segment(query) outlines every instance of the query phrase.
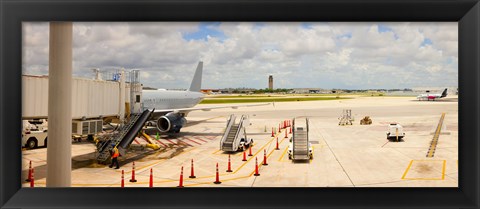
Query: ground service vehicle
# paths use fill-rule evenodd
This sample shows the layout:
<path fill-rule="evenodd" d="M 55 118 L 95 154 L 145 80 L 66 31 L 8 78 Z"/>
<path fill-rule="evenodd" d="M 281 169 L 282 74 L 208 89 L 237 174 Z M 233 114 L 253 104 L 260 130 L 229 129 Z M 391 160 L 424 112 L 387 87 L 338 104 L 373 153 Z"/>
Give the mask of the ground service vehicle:
<path fill-rule="evenodd" d="M 387 139 L 396 139 L 398 135 L 398 139 L 402 139 L 405 135 L 403 128 L 400 124 L 396 123 L 390 123 L 388 127 L 388 130 L 386 134 L 387 135 Z"/>
<path fill-rule="evenodd" d="M 309 130 L 308 123 L 308 118 L 305 118 L 305 121 L 303 120 L 296 121 L 296 119 L 293 120 L 293 126 L 292 128 L 293 132 L 288 149 L 288 153 L 289 159 L 294 160 L 306 160 L 313 159 L 313 149 L 311 143 L 309 142 L 309 138 L 308 134 Z"/>
<path fill-rule="evenodd" d="M 28 148 L 29 149 L 33 149 L 39 147 L 46 147 L 47 145 L 47 139 L 48 135 L 47 130 L 43 130 L 45 131 L 23 131 L 22 134 L 22 147 Z"/>

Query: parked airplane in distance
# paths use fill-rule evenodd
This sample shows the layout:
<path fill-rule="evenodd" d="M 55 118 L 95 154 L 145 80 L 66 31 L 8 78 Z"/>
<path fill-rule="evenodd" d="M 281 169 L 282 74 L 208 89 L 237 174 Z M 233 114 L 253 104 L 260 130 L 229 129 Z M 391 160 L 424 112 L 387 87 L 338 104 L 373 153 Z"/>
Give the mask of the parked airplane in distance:
<path fill-rule="evenodd" d="M 417 96 L 417 99 L 420 100 L 425 100 L 430 101 L 430 100 L 434 101 L 434 100 L 439 98 L 443 98 L 447 96 L 447 88 L 445 88 L 445 90 L 440 94 L 421 94 Z"/>
<path fill-rule="evenodd" d="M 194 107 L 204 99 L 204 94 L 200 92 L 201 88 L 203 62 L 199 62 L 196 69 L 192 82 L 189 89 L 185 91 L 155 90 L 142 90 L 143 98 L 144 108 L 150 109 L 154 109 L 152 116 L 146 125 L 155 125 L 159 131 L 165 133 L 179 133 L 181 128 L 186 125 L 187 121 L 185 118 L 189 112 L 199 110 L 208 111 L 212 109 L 229 108 L 237 109 L 239 107 L 255 106 L 268 105 L 269 103 L 254 104 L 246 105 L 215 106 L 207 107 Z"/>

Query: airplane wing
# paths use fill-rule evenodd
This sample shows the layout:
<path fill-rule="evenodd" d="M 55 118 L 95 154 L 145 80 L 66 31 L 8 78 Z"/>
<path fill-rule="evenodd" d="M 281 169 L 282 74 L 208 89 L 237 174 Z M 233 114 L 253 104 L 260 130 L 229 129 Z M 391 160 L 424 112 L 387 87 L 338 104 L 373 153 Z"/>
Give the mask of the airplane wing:
<path fill-rule="evenodd" d="M 178 113 L 184 113 L 186 116 L 189 112 L 194 111 L 200 110 L 205 111 L 209 111 L 213 109 L 218 109 L 227 108 L 238 109 L 238 107 L 244 107 L 261 106 L 268 105 L 272 103 L 260 103 L 258 104 L 236 105 L 215 106 L 197 107 L 186 108 L 170 109 L 155 109 L 153 113 L 154 116 L 153 117 L 155 118 L 160 116 L 171 112 Z"/>

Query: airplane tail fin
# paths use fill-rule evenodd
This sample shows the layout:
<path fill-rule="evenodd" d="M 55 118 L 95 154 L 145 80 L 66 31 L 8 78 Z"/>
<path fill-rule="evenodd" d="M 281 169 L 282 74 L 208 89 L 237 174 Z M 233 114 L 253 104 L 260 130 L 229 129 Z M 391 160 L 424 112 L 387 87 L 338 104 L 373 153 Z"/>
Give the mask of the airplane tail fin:
<path fill-rule="evenodd" d="M 442 98 L 447 96 L 447 87 L 442 93 L 441 98 L 442 96 Z"/>
<path fill-rule="evenodd" d="M 200 61 L 197 66 L 192 82 L 190 87 L 189 90 L 190 91 L 200 92 L 201 88 L 202 76 L 203 67 L 203 63 L 204 62 Z"/>

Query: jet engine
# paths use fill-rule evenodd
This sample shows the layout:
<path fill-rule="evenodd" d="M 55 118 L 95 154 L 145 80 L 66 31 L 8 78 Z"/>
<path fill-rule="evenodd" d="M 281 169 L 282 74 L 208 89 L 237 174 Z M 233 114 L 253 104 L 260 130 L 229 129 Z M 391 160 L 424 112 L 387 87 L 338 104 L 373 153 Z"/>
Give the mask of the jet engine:
<path fill-rule="evenodd" d="M 187 120 L 185 119 L 183 115 L 175 113 L 169 113 L 165 115 L 160 117 L 157 121 L 157 127 L 159 131 L 164 133 L 166 132 L 175 133 L 179 133 L 181 128 L 187 123 Z"/>

